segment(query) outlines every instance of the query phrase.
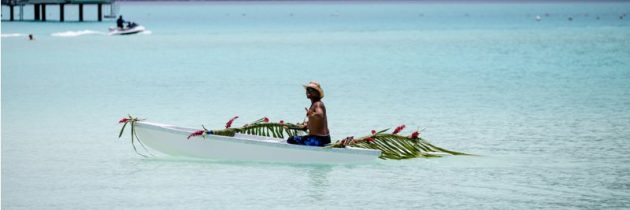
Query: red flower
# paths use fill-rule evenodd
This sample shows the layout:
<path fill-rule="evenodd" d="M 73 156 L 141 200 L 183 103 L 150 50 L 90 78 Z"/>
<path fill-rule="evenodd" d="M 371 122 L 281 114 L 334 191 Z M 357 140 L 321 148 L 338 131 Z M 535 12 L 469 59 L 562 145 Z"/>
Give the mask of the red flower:
<path fill-rule="evenodd" d="M 269 118 L 265 117 L 263 118 L 263 122 L 268 123 L 269 122 Z"/>
<path fill-rule="evenodd" d="M 397 134 L 403 130 L 406 126 L 404 124 L 399 126 L 393 131 L 393 134 Z"/>
<path fill-rule="evenodd" d="M 125 118 L 121 118 L 123 119 L 120 119 L 118 123 L 126 123 L 131 119 Z"/>
<path fill-rule="evenodd" d="M 284 124 L 284 121 L 282 120 L 279 121 L 280 124 Z"/>
<path fill-rule="evenodd" d="M 236 116 L 232 118 L 227 122 L 225 127 L 228 128 L 230 128 L 234 120 L 238 118 L 238 116 Z"/>
<path fill-rule="evenodd" d="M 371 130 L 371 134 L 374 135 L 376 134 L 376 131 L 375 130 Z"/>
<path fill-rule="evenodd" d="M 413 132 L 410 137 L 412 139 L 418 139 L 418 138 L 420 134 L 420 132 L 416 130 L 416 131 Z"/>
<path fill-rule="evenodd" d="M 189 138 L 196 136 L 200 136 L 204 134 L 206 132 L 203 130 L 200 130 L 196 131 L 190 134 L 187 138 L 187 139 L 191 139 Z"/>

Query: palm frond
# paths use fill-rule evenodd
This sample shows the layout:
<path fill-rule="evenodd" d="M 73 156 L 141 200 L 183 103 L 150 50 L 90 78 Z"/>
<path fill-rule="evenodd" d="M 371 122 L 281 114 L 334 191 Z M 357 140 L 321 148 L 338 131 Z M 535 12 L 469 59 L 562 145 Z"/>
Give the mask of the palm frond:
<path fill-rule="evenodd" d="M 440 157 L 444 154 L 457 155 L 470 155 L 465 153 L 448 150 L 433 145 L 421 138 L 413 138 L 395 134 L 388 134 L 383 132 L 379 132 L 372 135 L 363 137 L 356 139 L 352 138 L 348 138 L 336 142 L 329 146 L 338 148 L 347 146 L 352 147 L 381 150 L 382 152 L 380 158 L 383 159 L 398 159 L 396 160 L 421 157 L 425 158 L 436 157 Z"/>
<path fill-rule="evenodd" d="M 261 120 L 258 120 L 253 123 L 242 126 L 244 127 L 235 128 L 231 128 L 216 130 L 209 131 L 209 134 L 219 135 L 226 136 L 233 136 L 237 133 L 253 135 L 269 137 L 280 138 L 284 138 L 290 136 L 301 135 L 305 131 L 302 131 L 302 126 L 298 124 L 286 123 L 265 122 Z"/>
<path fill-rule="evenodd" d="M 120 123 L 124 123 L 119 133 L 119 138 L 122 136 L 127 125 L 128 123 L 130 126 L 130 131 L 131 143 L 134 150 L 137 154 L 142 156 L 144 157 L 148 157 L 148 156 L 139 152 L 138 151 L 136 147 L 135 142 L 138 142 L 146 152 L 152 155 L 140 140 L 137 136 L 135 126 L 136 126 L 136 122 L 143 120 L 144 119 L 134 118 L 130 114 L 128 118 L 123 118 L 118 122 Z"/>

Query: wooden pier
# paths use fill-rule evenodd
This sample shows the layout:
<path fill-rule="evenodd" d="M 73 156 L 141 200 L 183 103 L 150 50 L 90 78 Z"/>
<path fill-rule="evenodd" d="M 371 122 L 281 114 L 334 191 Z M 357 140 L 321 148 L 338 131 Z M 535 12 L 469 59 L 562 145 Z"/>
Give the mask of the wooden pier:
<path fill-rule="evenodd" d="M 9 6 L 9 21 L 15 21 L 15 12 L 16 6 L 20 11 L 20 20 L 24 20 L 23 13 L 25 6 L 32 5 L 34 10 L 34 14 L 33 21 L 46 21 L 46 12 L 47 6 L 53 5 L 57 5 L 59 9 L 59 22 L 65 22 L 65 5 L 78 5 L 79 13 L 78 21 L 84 21 L 83 9 L 85 5 L 97 5 L 97 20 L 102 22 L 103 18 L 116 18 L 117 9 L 117 5 L 115 5 L 115 0 L 1 0 L 3 6 Z M 103 16 L 103 5 L 109 5 L 110 11 L 108 15 Z"/>

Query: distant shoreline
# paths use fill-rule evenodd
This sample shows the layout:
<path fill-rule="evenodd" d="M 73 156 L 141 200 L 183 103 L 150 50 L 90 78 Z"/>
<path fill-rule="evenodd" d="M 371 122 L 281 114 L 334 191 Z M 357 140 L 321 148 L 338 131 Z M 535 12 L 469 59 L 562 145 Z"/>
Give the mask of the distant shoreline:
<path fill-rule="evenodd" d="M 630 3 L 630 0 L 115 0 L 122 4 L 136 4 L 150 3 L 173 4 L 192 4 L 197 3 L 206 4 L 319 4 L 323 5 L 330 4 L 346 4 L 350 5 L 355 4 L 459 4 L 463 5 L 468 4 L 572 4 L 576 3 L 585 4 Z"/>
<path fill-rule="evenodd" d="M 230 4 L 266 3 L 269 4 L 311 4 L 315 3 L 324 4 L 531 4 L 559 4 L 582 3 L 589 4 L 612 3 L 630 3 L 630 0 L 115 0 L 120 3 L 147 3 L 151 2 L 156 3 L 163 3 L 167 4 L 172 3 L 207 3 Z"/>
<path fill-rule="evenodd" d="M 345 3 L 360 2 L 398 2 L 421 3 L 581 3 L 608 3 L 612 2 L 623 3 L 630 3 L 630 0 L 115 0 L 121 2 L 341 2 Z"/>

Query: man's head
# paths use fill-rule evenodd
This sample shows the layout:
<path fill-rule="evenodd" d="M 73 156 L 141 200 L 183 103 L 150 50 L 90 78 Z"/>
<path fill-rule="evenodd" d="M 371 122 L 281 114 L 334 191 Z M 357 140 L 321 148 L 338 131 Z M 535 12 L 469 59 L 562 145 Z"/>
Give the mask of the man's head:
<path fill-rule="evenodd" d="M 306 94 L 307 98 L 312 99 L 320 99 L 324 97 L 324 92 L 319 83 L 312 81 L 305 85 L 303 85 L 306 91 Z"/>

